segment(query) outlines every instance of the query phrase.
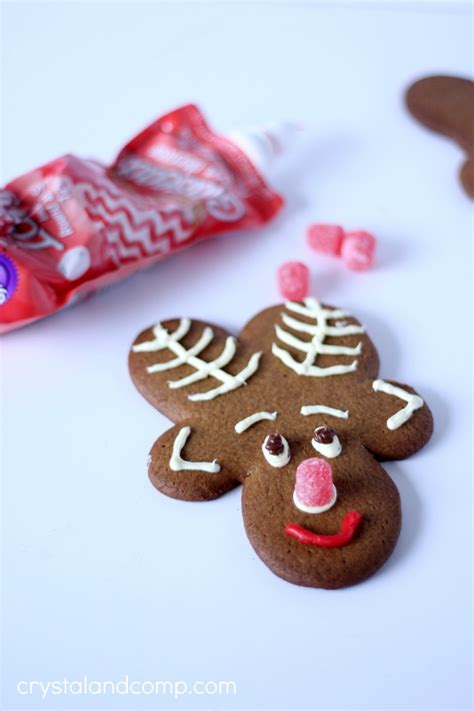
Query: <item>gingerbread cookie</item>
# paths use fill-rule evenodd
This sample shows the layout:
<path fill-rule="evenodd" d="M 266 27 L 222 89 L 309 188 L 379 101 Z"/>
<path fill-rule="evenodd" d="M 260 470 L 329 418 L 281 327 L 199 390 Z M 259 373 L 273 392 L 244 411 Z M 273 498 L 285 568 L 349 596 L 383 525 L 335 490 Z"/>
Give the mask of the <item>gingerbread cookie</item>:
<path fill-rule="evenodd" d="M 468 79 L 451 76 L 430 76 L 419 80 L 410 86 L 406 93 L 406 103 L 409 110 L 416 119 L 429 128 L 452 138 L 466 151 L 468 157 L 460 172 L 460 178 L 466 192 L 470 197 L 474 198 L 474 82 Z"/>
<path fill-rule="evenodd" d="M 378 378 L 379 357 L 362 324 L 342 310 L 322 305 L 309 297 L 302 302 L 288 302 L 258 313 L 244 328 L 238 340 L 217 326 L 184 318 L 159 323 L 139 334 L 130 350 L 129 363 L 132 380 L 145 398 L 176 424 L 157 439 L 150 452 L 148 474 L 155 487 L 168 496 L 185 500 L 203 501 L 215 498 L 242 483 L 243 516 L 247 535 L 257 554 L 276 575 L 296 584 L 334 589 L 361 581 L 376 571 L 391 554 L 399 534 L 401 518 L 399 491 L 377 460 L 405 458 L 420 449 L 430 438 L 433 424 L 429 409 L 411 387 Z"/>

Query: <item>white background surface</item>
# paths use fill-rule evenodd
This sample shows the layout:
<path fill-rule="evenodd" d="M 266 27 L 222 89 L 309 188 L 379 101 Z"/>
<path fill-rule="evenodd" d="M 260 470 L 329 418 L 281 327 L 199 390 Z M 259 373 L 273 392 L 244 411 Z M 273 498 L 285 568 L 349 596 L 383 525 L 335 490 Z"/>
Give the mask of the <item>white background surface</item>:
<path fill-rule="evenodd" d="M 29 3 L 4 4 L 3 181 L 68 151 L 110 160 L 129 137 L 160 113 L 193 99 L 220 131 L 270 119 L 294 118 L 306 123 L 310 140 L 274 182 L 288 196 L 287 206 L 276 221 L 258 234 L 239 235 L 201 244 L 79 306 L 3 338 L 3 407 L 5 708 L 161 709 L 165 708 L 470 709 L 471 367 L 471 207 L 454 178 L 463 156 L 451 142 L 423 130 L 404 112 L 402 89 L 420 74 L 440 72 L 471 73 L 468 5 L 251 4 Z M 287 258 L 307 260 L 313 269 L 315 294 L 328 302 L 348 307 L 365 322 L 381 354 L 381 375 L 411 383 L 425 396 L 435 415 L 436 432 L 430 444 L 412 459 L 386 466 L 401 491 L 404 523 L 397 550 L 382 570 L 363 585 L 335 592 L 297 588 L 276 578 L 259 562 L 246 539 L 241 520 L 239 490 L 205 505 L 177 502 L 159 495 L 147 481 L 145 462 L 149 447 L 169 423 L 138 395 L 128 378 L 126 363 L 128 345 L 141 328 L 161 318 L 184 315 L 212 320 L 236 332 L 251 315 L 278 299 L 274 281 L 275 266 Z M 236 697 L 188 697 L 178 700 L 148 697 L 21 697 L 14 691 L 18 680 L 78 679 L 87 674 L 90 679 L 236 680 Z M 309 221 L 327 221 L 372 230 L 381 240 L 376 270 L 358 276 L 306 249 L 303 232 Z"/>

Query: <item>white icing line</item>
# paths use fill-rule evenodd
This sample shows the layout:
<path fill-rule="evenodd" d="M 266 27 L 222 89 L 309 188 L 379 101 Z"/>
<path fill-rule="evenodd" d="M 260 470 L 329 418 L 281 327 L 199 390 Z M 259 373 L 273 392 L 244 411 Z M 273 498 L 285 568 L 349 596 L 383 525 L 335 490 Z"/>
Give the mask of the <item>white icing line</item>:
<path fill-rule="evenodd" d="M 227 337 L 221 354 L 213 361 L 207 362 L 197 357 L 211 342 L 214 336 L 212 328 L 206 326 L 197 342 L 187 350 L 179 341 L 189 332 L 191 324 L 190 319 L 181 319 L 179 324 L 175 331 L 170 334 L 159 322 L 153 328 L 154 339 L 133 346 L 132 350 L 136 352 L 153 352 L 168 349 L 178 357 L 162 363 L 157 363 L 145 368 L 150 374 L 176 368 L 182 365 L 188 365 L 194 368 L 196 372 L 176 380 L 167 382 L 170 389 L 179 389 L 212 376 L 223 384 L 206 392 L 196 393 L 187 397 L 193 401 L 207 401 L 246 384 L 246 379 L 253 375 L 257 370 L 262 352 L 255 353 L 251 356 L 247 365 L 237 375 L 233 375 L 223 370 L 234 358 L 236 351 L 236 339 L 231 336 Z"/>
<path fill-rule="evenodd" d="M 266 411 L 262 411 L 253 414 L 241 420 L 235 424 L 234 429 L 238 434 L 242 433 L 248 429 L 248 428 L 262 420 L 270 420 L 274 421 L 277 416 L 277 412 L 270 413 Z"/>
<path fill-rule="evenodd" d="M 289 333 L 282 328 L 278 325 L 275 325 L 275 330 L 277 337 L 280 341 L 297 349 L 306 353 L 310 351 L 312 346 L 311 342 L 306 341 L 302 341 L 293 335 Z"/>
<path fill-rule="evenodd" d="M 316 514 L 322 513 L 328 510 L 335 504 L 337 497 L 337 490 L 333 484 L 333 496 L 331 500 L 326 504 L 322 506 L 317 506 L 313 507 L 307 506 L 299 501 L 295 489 L 293 495 L 293 500 L 296 507 L 305 513 Z"/>
<path fill-rule="evenodd" d="M 317 330 L 317 326 L 300 321 L 282 312 L 282 319 L 285 324 L 294 330 L 312 335 L 316 335 L 315 334 Z"/>
<path fill-rule="evenodd" d="M 342 410 L 323 405 L 307 405 L 300 408 L 300 414 L 306 416 L 317 414 L 326 414 L 345 419 L 349 418 L 349 411 L 342 411 Z"/>
<path fill-rule="evenodd" d="M 213 339 L 213 332 L 211 328 L 206 327 L 201 336 L 194 346 L 193 346 L 182 355 L 176 358 L 163 363 L 160 363 L 147 367 L 147 372 L 152 373 L 159 372 L 177 367 L 184 364 L 189 361 L 190 358 L 195 356 L 202 352 L 209 344 Z"/>
<path fill-rule="evenodd" d="M 280 468 L 286 466 L 289 462 L 291 458 L 291 454 L 287 440 L 283 436 L 282 439 L 284 449 L 280 454 L 276 455 L 271 454 L 265 447 L 268 437 L 267 435 L 262 445 L 262 451 L 267 462 L 272 466 L 276 468 Z"/>
<path fill-rule="evenodd" d="M 362 343 L 360 342 L 354 347 L 341 346 L 325 344 L 321 343 L 318 347 L 318 353 L 322 354 L 335 355 L 360 355 L 362 351 Z"/>
<path fill-rule="evenodd" d="M 278 325 L 275 325 L 275 331 L 278 339 L 284 343 L 293 347 L 298 350 L 308 353 L 314 351 L 314 345 L 312 341 L 302 341 L 282 328 Z M 349 347 L 324 344 L 322 342 L 318 344 L 317 353 L 323 354 L 342 355 L 360 355 L 362 348 L 361 342 L 354 347 Z"/>
<path fill-rule="evenodd" d="M 257 371 L 262 352 L 257 352 L 251 356 L 246 367 L 241 370 L 237 375 L 233 376 L 218 370 L 209 373 L 214 377 L 223 380 L 223 375 L 226 376 L 225 381 L 222 385 L 209 391 L 187 396 L 191 401 L 206 401 L 212 399 L 217 396 L 236 389 L 241 386 L 246 384 L 246 380 Z"/>
<path fill-rule="evenodd" d="M 326 311 L 331 314 L 331 319 L 341 318 L 347 316 L 347 313 L 339 309 L 327 310 L 322 308 L 318 301 L 313 297 L 304 298 L 304 306 L 297 302 L 289 301 L 285 303 L 285 307 L 289 310 L 302 315 L 312 318 L 314 317 L 315 312 Z"/>
<path fill-rule="evenodd" d="M 318 332 L 319 326 L 300 321 L 282 312 L 282 319 L 284 323 L 294 330 L 314 335 Z M 354 324 L 348 324 L 345 326 L 326 326 L 326 335 L 340 336 L 353 335 L 364 333 L 365 331 L 364 327 Z"/>
<path fill-rule="evenodd" d="M 191 432 L 191 428 L 188 426 L 181 428 L 174 442 L 172 454 L 169 463 L 170 467 L 173 471 L 192 470 L 196 470 L 211 473 L 218 473 L 220 470 L 220 464 L 215 460 L 212 462 L 191 462 L 186 460 L 181 457 L 181 452 L 184 447 Z"/>
<path fill-rule="evenodd" d="M 338 457 L 342 450 L 342 447 L 339 439 L 336 435 L 331 443 L 323 443 L 317 442 L 315 438 L 312 439 L 312 445 L 314 449 L 324 456 L 328 458 L 333 458 Z"/>
<path fill-rule="evenodd" d="M 180 388 L 207 378 L 215 371 L 225 366 L 230 363 L 236 352 L 235 337 L 229 336 L 226 340 L 223 350 L 219 357 L 213 361 L 207 363 L 197 358 L 192 353 L 186 362 L 197 369 L 194 373 L 177 380 L 168 382 L 169 387 L 173 389 Z M 222 374 L 228 379 L 233 377 L 226 373 Z M 212 328 L 210 330 L 213 337 Z"/>
<path fill-rule="evenodd" d="M 312 335 L 311 341 L 303 341 L 280 326 L 275 324 L 276 337 L 279 341 L 306 354 L 302 362 L 296 361 L 290 353 L 275 343 L 272 344 L 272 353 L 277 357 L 288 367 L 299 375 L 319 377 L 349 373 L 355 371 L 357 367 L 357 360 L 353 361 L 350 365 L 340 364 L 323 368 L 314 365 L 317 356 L 321 354 L 334 355 L 351 355 L 358 356 L 362 351 L 361 341 L 354 347 L 343 346 L 323 343 L 326 337 L 331 336 L 340 337 L 364 332 L 364 327 L 352 324 L 341 327 L 329 326 L 327 321 L 347 316 L 346 312 L 336 309 L 325 309 L 313 298 L 306 298 L 304 302 L 304 306 L 296 302 L 286 302 L 285 308 L 294 313 L 315 319 L 316 324 L 308 324 L 282 312 L 283 323 L 294 330 Z"/>
<path fill-rule="evenodd" d="M 397 412 L 388 419 L 386 424 L 389 430 L 395 430 L 401 426 L 410 419 L 414 411 L 422 407 L 424 403 L 423 399 L 419 396 L 408 392 L 399 387 L 379 379 L 374 381 L 372 387 L 375 392 L 383 392 L 387 394 L 392 395 L 406 401 L 406 406 Z"/>
<path fill-rule="evenodd" d="M 299 375 L 322 377 L 347 373 L 355 371 L 357 368 L 357 361 L 355 361 L 349 365 L 336 365 L 323 368 L 316 366 L 309 366 L 298 362 L 286 351 L 275 344 L 272 344 L 272 353 L 280 359 L 285 365 L 293 370 Z"/>
<path fill-rule="evenodd" d="M 175 342 L 181 340 L 189 331 L 191 324 L 190 319 L 182 318 L 177 328 L 173 333 L 169 334 L 167 330 L 162 327 L 161 323 L 156 324 L 152 329 L 152 331 L 155 337 L 152 341 L 146 341 L 135 345 L 131 348 L 135 352 L 154 352 L 162 350 L 169 347 L 168 344 L 170 341 Z"/>

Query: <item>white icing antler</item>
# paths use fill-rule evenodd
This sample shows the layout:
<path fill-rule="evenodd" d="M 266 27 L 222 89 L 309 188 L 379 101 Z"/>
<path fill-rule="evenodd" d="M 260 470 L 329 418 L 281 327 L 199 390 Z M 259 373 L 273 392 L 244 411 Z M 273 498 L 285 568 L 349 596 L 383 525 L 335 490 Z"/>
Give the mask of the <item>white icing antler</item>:
<path fill-rule="evenodd" d="M 224 369 L 234 358 L 236 351 L 236 339 L 231 336 L 227 337 L 222 353 L 213 361 L 207 362 L 197 357 L 213 341 L 214 333 L 211 327 L 205 327 L 198 341 L 188 350 L 179 342 L 189 331 L 192 322 L 188 319 L 181 319 L 179 325 L 172 334 L 159 323 L 152 328 L 154 339 L 133 346 L 133 352 L 155 352 L 166 349 L 171 350 L 177 357 L 163 363 L 157 363 L 147 367 L 147 372 L 151 373 L 160 372 L 178 367 L 185 364 L 195 368 L 195 372 L 182 378 L 168 382 L 168 386 L 172 389 L 182 388 L 209 377 L 219 380 L 223 384 L 207 391 L 188 395 L 188 399 L 192 401 L 207 401 L 246 384 L 246 380 L 254 374 L 258 368 L 261 352 L 254 353 L 249 360 L 248 364 L 236 375 L 229 374 Z"/>
<path fill-rule="evenodd" d="M 314 364 L 318 354 L 337 355 L 360 355 L 362 348 L 362 344 L 352 347 L 325 344 L 324 340 L 328 336 L 338 337 L 363 333 L 365 328 L 354 324 L 335 326 L 327 325 L 329 320 L 342 318 L 348 315 L 343 311 L 336 309 L 324 309 L 315 298 L 306 298 L 303 305 L 296 302 L 285 302 L 286 310 L 314 319 L 316 323 L 310 324 L 293 317 L 285 313 L 281 315 L 285 325 L 296 331 L 312 335 L 311 341 L 303 341 L 276 324 L 275 329 L 278 340 L 287 345 L 306 354 L 302 362 L 297 362 L 288 351 L 275 343 L 272 344 L 272 353 L 299 375 L 318 377 L 322 377 L 353 372 L 357 367 L 357 358 L 349 365 L 337 364 L 323 368 L 319 367 Z"/>
<path fill-rule="evenodd" d="M 394 430 L 398 428 L 411 418 L 414 411 L 422 407 L 424 403 L 423 399 L 419 396 L 408 392 L 399 387 L 378 379 L 373 382 L 372 387 L 375 392 L 382 392 L 397 397 L 406 401 L 406 406 L 397 412 L 388 419 L 386 424 L 389 430 Z"/>

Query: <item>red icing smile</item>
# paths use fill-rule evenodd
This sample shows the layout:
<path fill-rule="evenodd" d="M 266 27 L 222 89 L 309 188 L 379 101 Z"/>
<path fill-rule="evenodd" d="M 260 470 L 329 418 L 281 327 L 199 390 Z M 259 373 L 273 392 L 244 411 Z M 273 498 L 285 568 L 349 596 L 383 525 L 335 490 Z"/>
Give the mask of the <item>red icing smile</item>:
<path fill-rule="evenodd" d="M 352 541 L 363 517 L 359 512 L 354 510 L 347 513 L 344 518 L 338 533 L 330 535 L 316 534 L 296 524 L 292 523 L 288 524 L 285 529 L 285 534 L 304 544 L 327 548 L 342 547 L 346 545 Z"/>

